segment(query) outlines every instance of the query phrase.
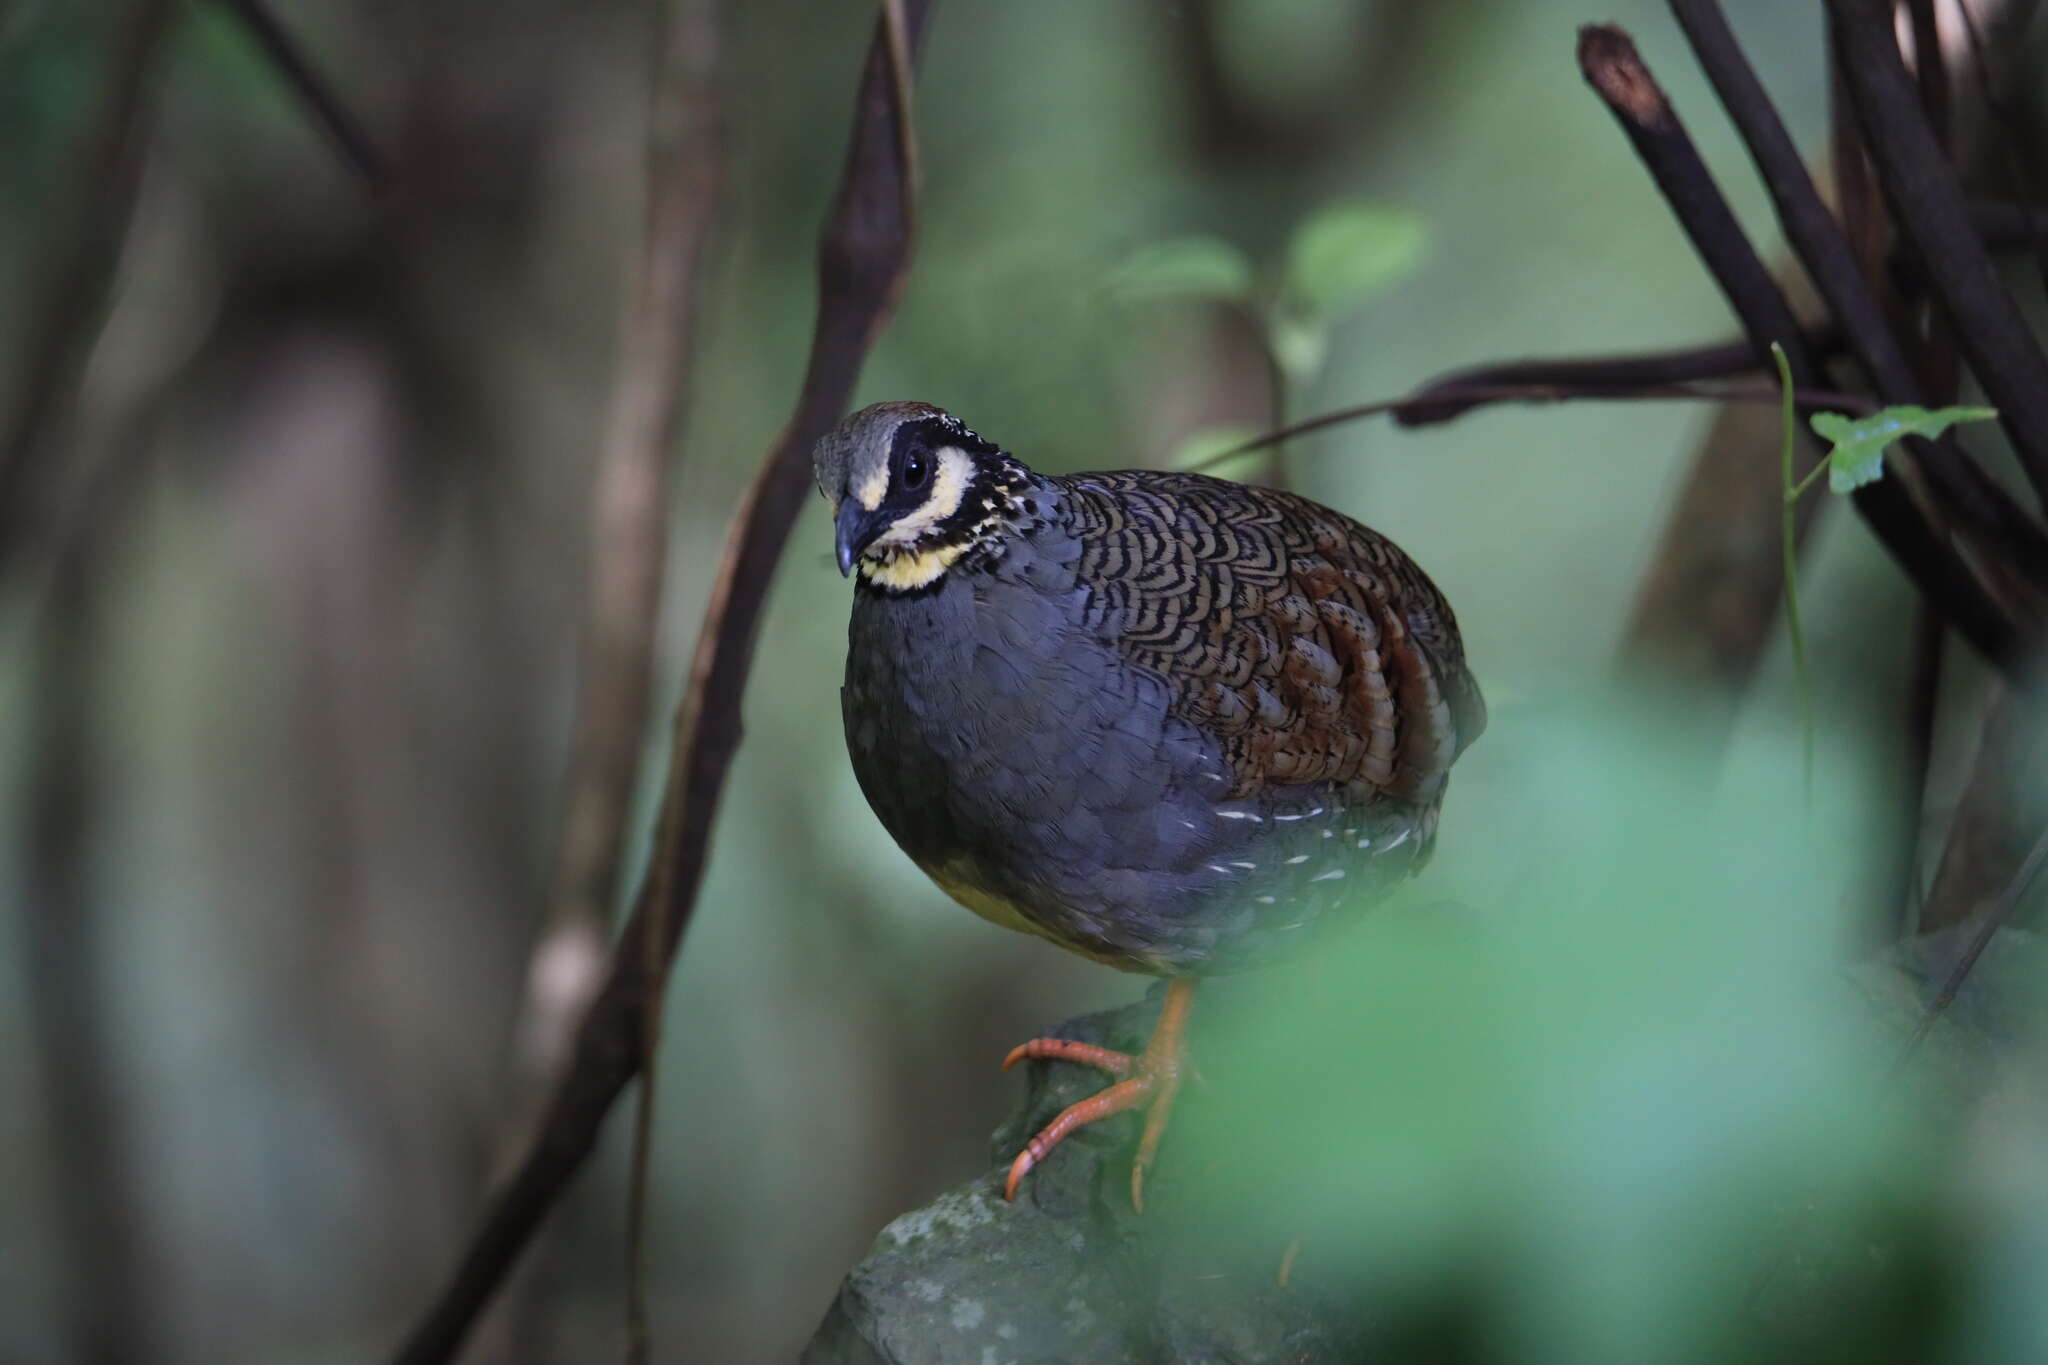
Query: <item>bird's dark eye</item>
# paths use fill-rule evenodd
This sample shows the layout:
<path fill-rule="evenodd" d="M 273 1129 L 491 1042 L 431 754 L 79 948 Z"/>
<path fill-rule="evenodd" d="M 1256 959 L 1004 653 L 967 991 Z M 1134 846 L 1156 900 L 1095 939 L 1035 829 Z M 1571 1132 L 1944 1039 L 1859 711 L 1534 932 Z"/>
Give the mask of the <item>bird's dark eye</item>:
<path fill-rule="evenodd" d="M 926 455 L 920 451 L 911 451 L 904 456 L 901 473 L 901 485 L 908 490 L 916 490 L 924 485 L 929 475 L 929 467 Z"/>

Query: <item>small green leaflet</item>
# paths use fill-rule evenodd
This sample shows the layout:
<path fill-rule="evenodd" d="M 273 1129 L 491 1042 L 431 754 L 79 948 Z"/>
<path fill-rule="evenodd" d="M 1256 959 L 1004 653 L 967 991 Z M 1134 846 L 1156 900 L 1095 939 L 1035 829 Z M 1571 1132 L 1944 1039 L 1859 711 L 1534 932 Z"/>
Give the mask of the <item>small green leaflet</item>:
<path fill-rule="evenodd" d="M 1833 444 L 1828 459 L 1830 489 L 1845 494 L 1882 477 L 1884 453 L 1891 445 L 1906 436 L 1937 437 L 1956 423 L 1996 419 L 1996 409 L 1985 407 L 1946 407 L 1932 411 L 1915 405 L 1889 406 L 1867 416 L 1853 419 L 1841 413 L 1823 412 L 1814 414 L 1809 421 L 1813 432 Z"/>
<path fill-rule="evenodd" d="M 1212 236 L 1185 236 L 1162 240 L 1140 248 L 1110 272 L 1104 284 L 1116 298 L 1125 301 L 1195 298 L 1248 302 L 1254 291 L 1253 268 L 1242 252 L 1226 241 Z"/>
<path fill-rule="evenodd" d="M 1333 319 L 1375 297 L 1415 272 L 1428 242 L 1423 216 L 1402 207 L 1364 202 L 1345 202 L 1323 208 L 1300 225 L 1287 252 L 1284 294 L 1291 309 L 1308 318 Z"/>

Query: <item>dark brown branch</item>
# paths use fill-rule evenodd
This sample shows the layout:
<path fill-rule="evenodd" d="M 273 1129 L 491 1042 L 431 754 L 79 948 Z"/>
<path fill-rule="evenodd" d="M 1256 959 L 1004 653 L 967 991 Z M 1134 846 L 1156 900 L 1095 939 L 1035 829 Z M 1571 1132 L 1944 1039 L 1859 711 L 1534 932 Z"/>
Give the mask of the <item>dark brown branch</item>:
<path fill-rule="evenodd" d="M 650 943 L 664 960 L 671 960 L 696 901 L 718 799 L 741 736 L 740 705 L 763 605 L 788 532 L 808 491 L 810 450 L 845 410 L 869 346 L 894 309 L 912 249 L 908 175 L 902 160 L 903 126 L 885 31 L 878 27 L 864 66 L 847 166 L 821 242 L 819 308 L 807 370 L 791 421 L 776 439 L 736 513 L 678 714 L 670 770 L 652 863 L 600 990 L 579 1032 L 572 1062 L 541 1117 L 537 1133 L 499 1192 L 451 1278 L 393 1358 L 402 1365 L 447 1361 L 594 1145 L 607 1112 L 639 1070 L 652 1008 L 642 946 Z M 931 0 L 907 0 L 903 8 L 913 47 L 924 27 Z"/>
<path fill-rule="evenodd" d="M 1915 73 L 1921 104 L 1929 125 L 1939 143 L 1946 144 L 1949 138 L 1951 93 L 1947 65 L 1940 39 L 1935 0 L 1907 0 L 1913 38 Z"/>
<path fill-rule="evenodd" d="M 2038 492 L 2048 498 L 2048 361 L 1973 230 L 1957 174 L 1927 126 L 1894 40 L 1889 0 L 1829 0 L 1846 82 L 1879 183 L 1897 221 L 1928 271 L 1930 287 L 1949 317 L 1959 346 L 1993 405 L 2021 463 Z"/>
<path fill-rule="evenodd" d="M 1671 0 L 1671 7 L 1716 92 L 1748 148 L 1772 198 L 1787 239 L 1823 297 L 1875 390 L 1886 403 L 1923 403 L 1928 398 L 1839 225 L 1822 200 L 1797 149 L 1714 0 Z M 1915 440 L 1908 447 L 1952 513 L 2004 540 L 2021 563 L 2048 563 L 2048 541 L 2037 524 L 1953 440 L 1931 443 Z M 1880 514 L 1902 523 L 1904 514 L 1880 507 Z"/>
<path fill-rule="evenodd" d="M 176 10 L 170 0 L 134 0 L 122 25 L 79 182 L 83 190 L 72 223 L 64 235 L 71 245 L 21 347 L 29 362 L 15 412 L 0 443 L 0 551 L 12 546 L 35 515 L 47 464 L 59 444 L 54 433 L 78 381 L 103 316 L 122 241 L 132 217 L 146 138 L 145 119 L 151 82 Z"/>
<path fill-rule="evenodd" d="M 349 111 L 332 86 L 314 66 L 301 47 L 262 0 L 224 0 L 301 103 L 305 105 L 345 161 L 373 192 L 387 189 L 390 179 L 388 164 L 358 118 Z"/>
<path fill-rule="evenodd" d="M 1419 386 L 1390 413 L 1399 425 L 1415 427 L 1455 420 L 1476 404 L 1503 400 L 1483 396 L 1492 390 L 1557 389 L 1560 397 L 1698 396 L 1688 393 L 1658 395 L 1642 391 L 1765 372 L 1747 339 L 1706 346 L 1595 357 L 1533 358 L 1495 363 L 1451 372 Z M 1842 339 L 1830 328 L 1809 331 L 1806 341 L 1818 357 L 1838 353 Z"/>
<path fill-rule="evenodd" d="M 1589 80 L 1622 124 L 1761 355 L 1774 340 L 1784 345 L 1797 388 L 1813 389 L 1820 367 L 1805 345 L 1790 305 L 1755 252 L 1675 114 L 1640 59 L 1626 33 L 1609 25 L 1581 30 L 1580 59 Z M 1856 507 L 1902 567 L 1985 656 L 2013 676 L 2024 673 L 2033 650 L 1964 563 L 1936 533 L 1896 479 L 1866 485 L 1853 495 Z M 1853 341 L 1857 335 L 1853 324 L 1844 322 Z"/>
<path fill-rule="evenodd" d="M 1992 251 L 2026 248 L 2039 252 L 2048 250 L 2048 208 L 2036 203 L 1973 198 L 1968 207 L 1971 220 L 1980 239 Z M 2048 273 L 2048 260 L 2041 263 L 2044 273 Z"/>

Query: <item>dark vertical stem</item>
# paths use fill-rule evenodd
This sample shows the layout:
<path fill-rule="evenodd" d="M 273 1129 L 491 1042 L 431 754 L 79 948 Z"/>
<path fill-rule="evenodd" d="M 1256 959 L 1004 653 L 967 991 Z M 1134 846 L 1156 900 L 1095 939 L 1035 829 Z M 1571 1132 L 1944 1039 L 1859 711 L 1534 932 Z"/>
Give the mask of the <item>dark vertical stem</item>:
<path fill-rule="evenodd" d="M 2048 217 L 2039 204 L 2046 177 L 2043 173 L 2038 140 L 2027 130 L 2021 114 L 1998 92 L 1998 75 L 1969 0 L 1960 0 L 1957 6 L 1971 54 L 1970 72 L 1990 118 L 1997 124 L 1995 136 L 2007 158 L 2016 191 L 2022 197 L 2017 207 L 2024 214 L 2032 243 L 2034 259 L 2044 290 L 2048 290 Z M 2020 34 L 2010 33 L 2009 40 L 2017 45 Z"/>
<path fill-rule="evenodd" d="M 36 514 L 47 465 L 60 445 L 55 434 L 102 320 L 139 183 L 153 75 L 176 13 L 172 0 L 134 0 L 120 29 L 106 85 L 79 179 L 80 196 L 67 229 L 55 238 L 67 247 L 20 349 L 30 367 L 19 389 L 18 406 L 0 438 L 0 552 L 6 551 Z"/>
<path fill-rule="evenodd" d="M 1947 144 L 1950 134 L 1950 83 L 1939 31 L 1935 0 L 1907 0 L 1913 37 L 1915 73 L 1922 106 L 1930 128 L 1939 142 Z"/>
<path fill-rule="evenodd" d="M 1946 311 L 1961 350 L 1994 405 L 2020 462 L 2038 492 L 2048 497 L 2048 361 L 1973 230 L 1957 173 L 1928 126 L 1895 44 L 1889 0 L 1827 0 L 1836 24 L 1843 74 L 1878 181 L 1898 223 L 1926 266 L 1929 286 Z"/>
<path fill-rule="evenodd" d="M 1897 842 L 1899 854 L 1893 869 L 1898 896 L 1893 922 L 1872 926 L 1885 944 L 1896 940 L 1899 934 L 1910 930 L 1917 916 L 1923 878 L 1920 851 L 1920 835 L 1942 681 L 1945 627 L 1939 616 L 1924 599 L 1916 604 L 1911 641 L 1911 659 L 1904 713 L 1905 761 L 1902 777 L 1902 810 Z"/>
<path fill-rule="evenodd" d="M 21 846 L 27 853 L 27 887 L 21 909 L 28 985 L 43 1069 L 42 1117 L 49 1127 L 62 1262 L 66 1272 L 62 1315 L 74 1359 L 94 1365 L 126 1365 L 153 1357 L 141 1306 L 142 1273 L 132 1160 L 118 1086 L 104 968 L 108 953 L 108 924 L 90 885 L 95 760 L 92 732 L 98 672 L 97 621 L 87 553 L 69 559 L 53 585 L 37 654 L 30 713 L 34 737 Z"/>

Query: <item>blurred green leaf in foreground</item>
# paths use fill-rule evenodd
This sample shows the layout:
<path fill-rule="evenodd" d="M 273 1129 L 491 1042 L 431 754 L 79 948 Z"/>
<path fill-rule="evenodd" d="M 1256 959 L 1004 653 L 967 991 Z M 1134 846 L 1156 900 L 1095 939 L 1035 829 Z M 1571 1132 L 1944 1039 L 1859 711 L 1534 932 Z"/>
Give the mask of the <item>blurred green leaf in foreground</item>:
<path fill-rule="evenodd" d="M 1912 984 L 1891 964 L 1845 965 L 1847 898 L 1860 852 L 1843 822 L 1802 820 L 1797 744 L 1775 744 L 1761 771 L 1714 784 L 1686 756 L 1682 718 L 1617 706 L 1557 714 L 1487 740 L 1513 746 L 1507 826 L 1455 831 L 1460 884 L 1501 888 L 1481 903 L 1445 903 L 1431 874 L 1290 967 L 1216 984 L 1198 1012 L 1196 1049 L 1208 1085 L 1187 1091 L 1173 1139 L 1177 1181 L 1250 1256 L 1234 1263 L 1245 1274 L 1297 1242 L 1296 1291 L 1374 1307 L 1385 1350 L 1461 1351 L 1488 1361 L 1589 1361 L 2048 1359 L 2048 1314 L 2014 1286 L 2048 1282 L 2048 1108 L 2039 1085 L 1989 1079 L 2041 1073 L 2039 1038 L 1992 1040 L 1948 1023 L 1902 1076 L 1896 1062 L 1918 1006 Z M 1984 1181 L 2013 1195 L 1995 1208 L 1974 1207 L 1957 1190 Z"/>

